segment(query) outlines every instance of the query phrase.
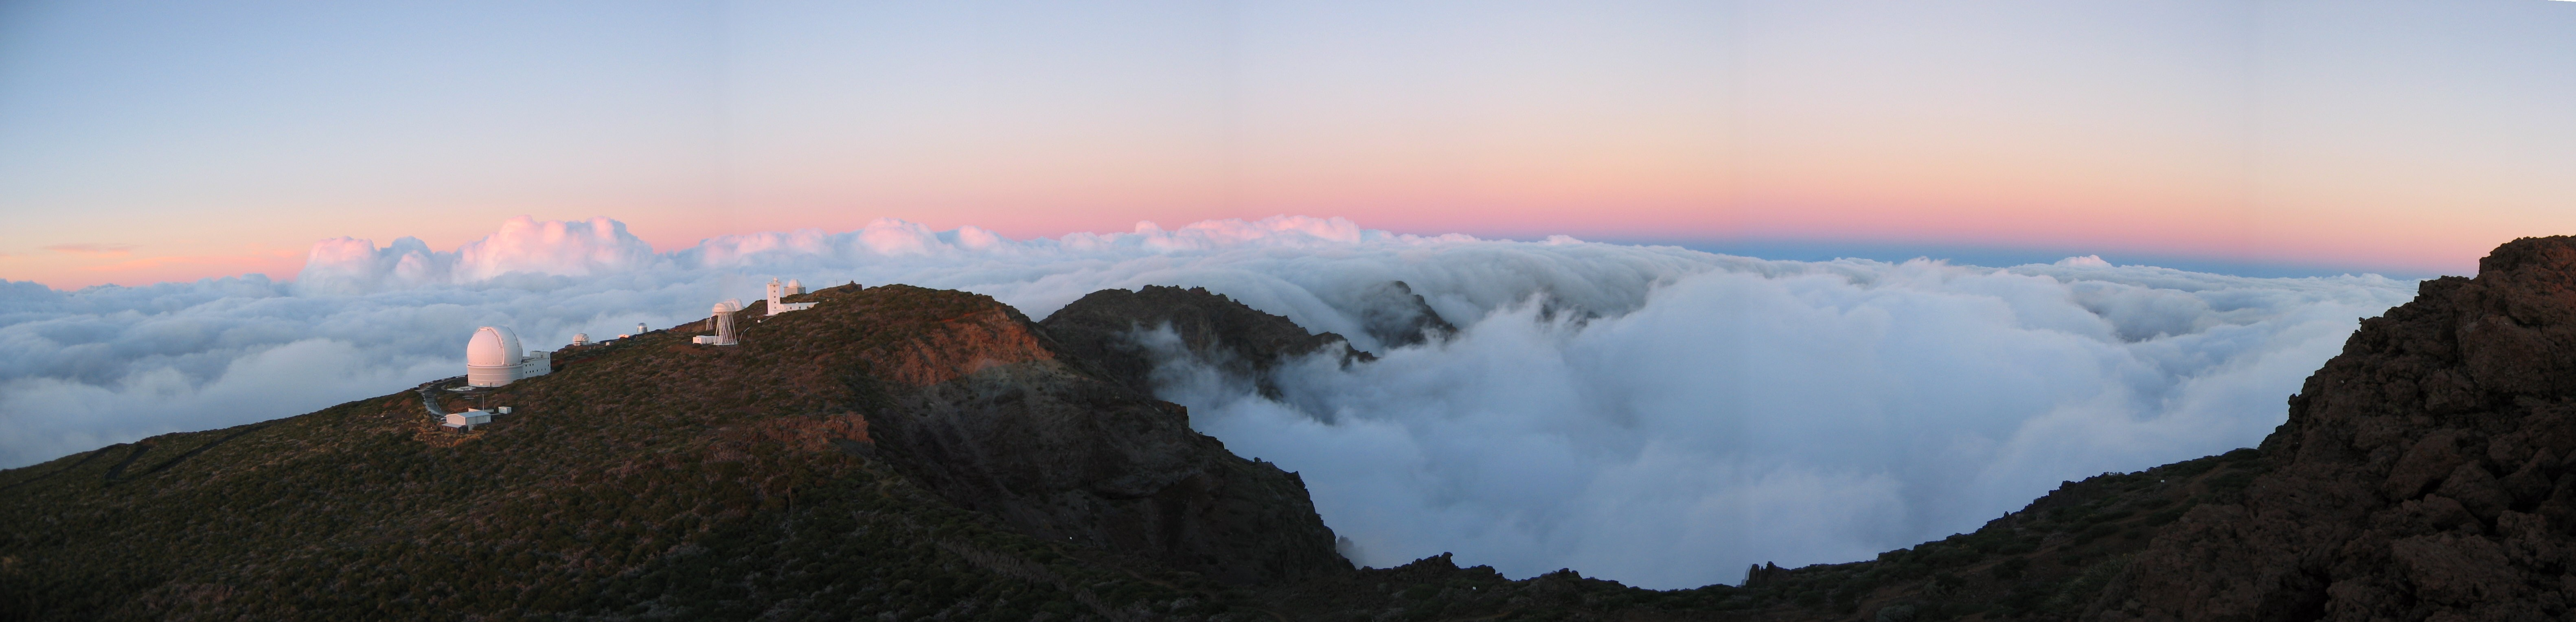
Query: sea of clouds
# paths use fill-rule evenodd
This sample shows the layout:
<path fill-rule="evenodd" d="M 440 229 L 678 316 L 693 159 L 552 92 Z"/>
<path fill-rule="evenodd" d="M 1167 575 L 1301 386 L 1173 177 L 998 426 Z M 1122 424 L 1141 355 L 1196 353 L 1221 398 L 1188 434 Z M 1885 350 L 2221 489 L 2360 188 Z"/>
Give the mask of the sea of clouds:
<path fill-rule="evenodd" d="M 842 234 L 811 230 L 711 238 L 692 248 L 659 254 L 611 219 L 552 223 L 516 218 L 485 239 L 442 252 L 416 241 L 322 240 L 295 282 L 249 277 L 67 291 L 0 280 L 0 453 L 0 467 L 18 467 L 154 434 L 228 426 L 304 412 L 462 373 L 462 348 L 477 325 L 513 325 L 536 348 L 700 319 L 716 299 L 758 297 L 770 277 L 801 279 L 808 286 L 899 283 L 984 292 L 1039 319 L 1090 291 L 1155 284 L 1205 287 L 1318 331 L 1338 332 L 1383 359 L 1346 368 L 1318 359 L 1283 366 L 1275 400 L 1183 358 L 1159 370 L 1163 397 L 1191 406 L 1194 425 L 1240 453 L 1302 472 L 1321 513 L 1358 563 L 1383 567 L 1446 551 L 1518 578 L 1563 567 L 1653 588 L 1739 581 L 1747 564 L 1850 561 L 1973 528 L 2073 478 L 2137 469 L 2252 445 L 2284 419 L 2284 398 L 2339 348 L 2358 320 L 2413 297 L 2416 283 L 2374 276 L 2260 279 L 2111 264 L 2094 257 L 1997 269 L 1918 261 L 1789 262 L 1556 238 L 1533 242 L 1387 234 L 1336 218 L 1278 217 L 1015 241 L 972 226 L 943 232 L 891 219 Z M 1462 331 L 1447 339 L 1392 349 L 1370 333 L 1388 281 L 1403 281 Z"/>

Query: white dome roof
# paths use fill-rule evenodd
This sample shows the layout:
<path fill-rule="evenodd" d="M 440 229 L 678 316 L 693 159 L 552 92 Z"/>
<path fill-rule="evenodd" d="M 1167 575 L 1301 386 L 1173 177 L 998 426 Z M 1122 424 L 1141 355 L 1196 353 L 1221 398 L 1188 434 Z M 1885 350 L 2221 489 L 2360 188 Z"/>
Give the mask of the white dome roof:
<path fill-rule="evenodd" d="M 711 312 L 721 314 L 726 313 L 730 313 L 739 311 L 739 306 L 732 301 L 715 303 Z"/>
<path fill-rule="evenodd" d="M 507 327 L 484 326 L 478 329 L 466 349 L 468 367 L 497 367 L 518 365 L 525 355 L 516 333 Z"/>
<path fill-rule="evenodd" d="M 791 279 L 787 281 L 786 287 L 793 290 L 802 288 L 801 282 L 795 279 Z"/>

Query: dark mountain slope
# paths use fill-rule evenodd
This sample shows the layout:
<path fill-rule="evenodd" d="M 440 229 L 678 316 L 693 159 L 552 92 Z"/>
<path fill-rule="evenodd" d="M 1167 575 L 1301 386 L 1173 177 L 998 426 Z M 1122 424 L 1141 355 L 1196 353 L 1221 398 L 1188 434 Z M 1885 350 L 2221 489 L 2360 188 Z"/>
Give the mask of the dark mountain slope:
<path fill-rule="evenodd" d="M 1273 581 L 1347 570 L 1293 475 L 1241 459 L 1188 429 L 1178 409 L 1086 374 L 1060 360 L 1047 338 L 1016 312 L 979 295 L 896 286 L 816 292 L 818 307 L 746 325 L 742 347 L 693 346 L 681 332 L 659 332 L 561 357 L 557 372 L 492 391 L 481 400 L 517 411 L 470 435 L 438 430 L 410 391 L 238 429 L 167 435 L 0 473 L 0 612 L 18 619 L 112 619 L 853 617 L 1046 618 L 1228 617 L 1224 581 Z"/>
<path fill-rule="evenodd" d="M 2576 556 L 2576 436 L 2576 237 L 2517 239 L 2483 259 L 2475 279 L 2451 277 L 2426 282 L 2416 300 L 2362 324 L 2341 354 L 2306 381 L 2284 424 L 2260 447 L 2270 472 L 2252 480 L 2243 503 L 2198 509 L 2156 539 L 2097 605 L 2100 619 L 2386 620 L 2549 620 L 2570 614 Z"/>

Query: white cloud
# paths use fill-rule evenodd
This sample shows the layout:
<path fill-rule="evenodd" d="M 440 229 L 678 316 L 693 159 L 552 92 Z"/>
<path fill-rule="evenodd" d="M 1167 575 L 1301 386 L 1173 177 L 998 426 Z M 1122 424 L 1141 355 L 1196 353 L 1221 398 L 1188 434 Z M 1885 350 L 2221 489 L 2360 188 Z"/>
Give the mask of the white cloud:
<path fill-rule="evenodd" d="M 1783 262 L 1555 238 L 1531 243 L 1386 234 L 1344 220 L 1289 217 L 1015 241 L 972 227 L 943 231 L 889 219 L 843 234 L 809 230 L 712 238 L 693 248 L 657 254 L 609 219 L 562 223 L 515 219 L 487 239 L 439 253 L 408 237 L 381 248 L 366 240 L 324 240 L 295 284 L 245 278 L 60 292 L 16 282 L 0 290 L 1 464 L 16 466 L 160 432 L 212 428 L 297 413 L 457 373 L 473 326 L 511 324 L 535 347 L 699 318 L 711 299 L 756 297 L 768 277 L 798 278 L 810 285 L 899 282 L 988 293 L 1038 318 L 1095 289 L 1153 284 L 1204 286 L 1386 356 L 1348 369 L 1315 361 L 1284 367 L 1277 402 L 1182 363 L 1166 369 L 1166 397 L 1192 406 L 1194 424 L 1244 453 L 1302 471 L 1326 520 L 1378 566 L 1445 551 L 1521 576 L 1566 567 L 1646 586 L 1676 587 L 1737 580 L 1747 563 L 1846 561 L 1973 527 L 2067 480 L 2250 446 L 2283 418 L 2282 400 L 2366 317 L 2412 296 L 2414 284 L 2374 276 L 2260 280 L 2120 265 L 2089 257 L 1998 270 L 1930 262 Z M 1362 328 L 1377 286 L 1402 279 L 1464 331 L 1448 342 L 1388 351 Z"/>
<path fill-rule="evenodd" d="M 2373 277 L 2265 280 L 2136 268 L 2027 266 L 2004 271 L 1919 261 L 1900 264 L 1849 262 L 1800 272 L 1732 265 L 1679 276 L 1628 313 L 1586 321 L 1541 319 L 1534 305 L 1507 306 L 1474 322 L 1450 343 L 1393 351 L 1377 364 L 1343 368 L 1317 360 L 1284 373 L 1279 402 L 1215 382 L 1175 382 L 1170 396 L 1192 407 L 1196 424 L 1243 452 L 1303 469 L 1327 520 L 1382 566 L 1448 550 L 1519 577 L 1561 567 L 1666 589 L 1740 579 L 1747 564 L 1845 561 L 1974 528 L 2071 478 L 2150 466 L 2253 444 L 2283 419 L 2283 398 L 2339 347 L 2356 320 L 2411 297 L 2412 285 Z"/>

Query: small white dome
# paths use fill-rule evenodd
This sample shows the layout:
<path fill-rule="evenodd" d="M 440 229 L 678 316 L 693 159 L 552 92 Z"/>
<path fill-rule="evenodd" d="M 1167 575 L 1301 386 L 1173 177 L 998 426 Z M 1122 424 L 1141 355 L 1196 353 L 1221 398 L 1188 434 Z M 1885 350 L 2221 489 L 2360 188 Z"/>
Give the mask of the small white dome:
<path fill-rule="evenodd" d="M 501 367 L 518 365 L 524 356 L 524 352 L 514 331 L 507 327 L 484 326 L 478 330 L 466 348 L 467 364 L 471 367 Z"/>
<path fill-rule="evenodd" d="M 791 279 L 787 281 L 786 286 L 790 292 L 801 293 L 803 287 L 799 280 Z"/>
<path fill-rule="evenodd" d="M 716 303 L 713 307 L 712 312 L 718 314 L 731 313 L 739 311 L 739 306 L 731 301 Z"/>

